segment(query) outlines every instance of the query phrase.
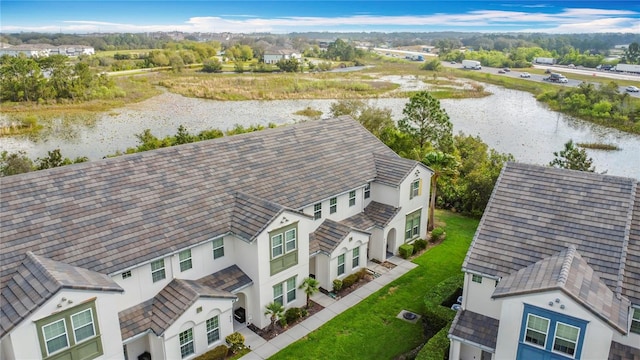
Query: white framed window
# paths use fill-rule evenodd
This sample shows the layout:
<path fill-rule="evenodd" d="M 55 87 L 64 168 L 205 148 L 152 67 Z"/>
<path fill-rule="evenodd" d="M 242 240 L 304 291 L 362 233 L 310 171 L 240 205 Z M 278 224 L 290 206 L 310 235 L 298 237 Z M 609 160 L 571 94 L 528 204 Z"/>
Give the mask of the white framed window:
<path fill-rule="evenodd" d="M 126 271 L 122 273 L 122 279 L 126 279 L 131 277 L 132 275 L 131 271 L 129 270 L 130 271 Z"/>
<path fill-rule="evenodd" d="M 356 203 L 356 191 L 354 190 L 349 192 L 349 207 L 354 206 Z"/>
<path fill-rule="evenodd" d="M 274 303 L 277 303 L 284 306 L 283 286 L 283 283 L 279 283 L 281 284 L 276 284 L 273 288 L 273 299 Z"/>
<path fill-rule="evenodd" d="M 335 197 L 330 199 L 330 214 L 333 214 L 337 212 L 337 198 Z"/>
<path fill-rule="evenodd" d="M 69 342 L 67 334 L 66 324 L 64 319 L 61 319 L 46 325 L 42 327 L 43 334 L 47 352 L 48 355 L 52 354 L 69 347 Z"/>
<path fill-rule="evenodd" d="M 287 230 L 285 233 L 285 250 L 287 253 L 292 251 L 296 249 L 296 240 L 297 242 L 296 234 L 296 230 L 294 227 L 293 229 Z"/>
<path fill-rule="evenodd" d="M 478 283 L 481 284 L 482 282 L 482 276 L 475 274 L 473 274 L 472 277 L 472 282 Z"/>
<path fill-rule="evenodd" d="M 287 303 L 289 303 L 296 300 L 296 277 L 292 277 L 286 281 L 287 295 Z"/>
<path fill-rule="evenodd" d="M 549 327 L 549 319 L 538 316 L 532 314 L 528 314 L 524 341 L 531 344 L 544 348 L 546 347 L 546 341 L 548 333 Z"/>
<path fill-rule="evenodd" d="M 193 337 L 193 329 L 187 329 L 179 334 L 180 350 L 182 358 L 185 358 L 195 353 Z"/>
<path fill-rule="evenodd" d="M 359 265 L 359 246 L 358 248 L 354 248 L 352 251 L 352 268 L 357 268 Z"/>
<path fill-rule="evenodd" d="M 78 343 L 95 336 L 95 327 L 94 327 L 92 310 L 93 309 L 89 308 L 73 315 L 71 317 L 72 326 L 76 343 Z"/>
<path fill-rule="evenodd" d="M 280 256 L 284 254 L 283 247 L 283 234 L 281 233 L 272 237 L 271 252 L 272 250 L 272 258 L 275 258 Z"/>
<path fill-rule="evenodd" d="M 188 270 L 192 268 L 192 258 L 191 251 L 192 250 L 188 249 L 180 252 L 179 253 L 180 271 L 182 272 Z"/>
<path fill-rule="evenodd" d="M 410 199 L 412 199 L 417 196 L 421 195 L 421 179 L 416 179 L 411 183 L 410 194 Z"/>
<path fill-rule="evenodd" d="M 364 188 L 364 199 L 366 199 L 370 198 L 370 183 L 367 183 Z"/>
<path fill-rule="evenodd" d="M 216 259 L 220 258 L 224 256 L 224 244 L 223 237 L 219 239 L 213 240 L 212 245 L 213 243 L 213 258 Z"/>
<path fill-rule="evenodd" d="M 421 209 L 418 210 L 411 213 L 406 216 L 405 239 L 405 241 L 419 236 L 420 232 Z"/>
<path fill-rule="evenodd" d="M 166 278 L 164 259 L 160 259 L 155 261 L 151 262 L 151 269 L 153 283 L 162 280 Z"/>
<path fill-rule="evenodd" d="M 556 329 L 554 337 L 553 350 L 554 352 L 558 352 L 574 357 L 580 332 L 580 328 L 566 324 L 561 322 L 556 322 Z"/>
<path fill-rule="evenodd" d="M 215 317 L 208 319 L 206 322 L 207 339 L 209 345 L 219 340 L 220 339 L 219 324 L 219 316 L 215 316 Z"/>
<path fill-rule="evenodd" d="M 342 254 L 338 256 L 338 266 L 337 270 L 338 272 L 338 276 L 343 275 L 345 272 L 345 254 Z"/>
<path fill-rule="evenodd" d="M 631 324 L 630 331 L 637 334 L 640 334 L 640 309 L 634 307 L 633 312 Z"/>
<path fill-rule="evenodd" d="M 321 219 L 322 215 L 322 203 L 318 203 L 314 204 L 314 220 Z"/>

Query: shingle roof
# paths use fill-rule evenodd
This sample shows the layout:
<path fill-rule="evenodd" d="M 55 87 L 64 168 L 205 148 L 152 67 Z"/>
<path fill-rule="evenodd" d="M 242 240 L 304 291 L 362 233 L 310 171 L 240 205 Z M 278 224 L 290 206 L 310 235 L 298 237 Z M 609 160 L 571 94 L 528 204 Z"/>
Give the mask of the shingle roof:
<path fill-rule="evenodd" d="M 633 217 L 636 230 L 639 213 L 633 213 L 635 200 L 638 196 L 637 180 L 593 173 L 514 163 L 507 163 L 504 167 L 463 264 L 463 270 L 499 277 L 504 277 L 532 264 L 556 254 L 571 245 L 575 246 L 586 263 L 593 268 L 601 280 L 616 294 L 624 292 L 635 304 L 640 302 L 635 281 L 640 275 L 637 266 L 630 266 L 630 259 L 637 255 L 638 234 L 629 237 Z"/>
<path fill-rule="evenodd" d="M 456 337 L 467 341 L 494 352 L 495 350 L 499 325 L 499 320 L 466 310 L 461 310 L 456 314 L 449 331 L 449 337 Z"/>
<path fill-rule="evenodd" d="M 212 274 L 197 280 L 198 283 L 204 286 L 214 289 L 219 289 L 230 293 L 234 293 L 254 283 L 248 275 L 246 275 L 236 264 Z"/>
<path fill-rule="evenodd" d="M 501 279 L 494 291 L 492 297 L 496 298 L 555 290 L 560 290 L 578 302 L 622 333 L 626 335 L 630 303 L 625 297 L 618 297 L 602 282 L 598 276 L 576 250 L 575 246 L 571 245 L 568 248 L 555 255 L 548 257 Z"/>
<path fill-rule="evenodd" d="M 238 192 L 235 197 L 235 202 L 231 219 L 232 219 L 230 229 L 231 232 L 241 238 L 251 241 L 257 236 L 272 219 L 282 212 L 285 208 L 275 203 L 246 194 Z"/>
<path fill-rule="evenodd" d="M 339 222 L 327 219 L 322 222 L 322 224 L 309 236 L 310 246 L 310 253 L 314 253 L 320 251 L 326 254 L 331 254 L 353 229 L 350 227 Z"/>
<path fill-rule="evenodd" d="M 636 195 L 634 203 L 634 208 L 629 235 L 629 241 L 627 247 L 624 276 L 622 283 L 622 294 L 631 299 L 633 303 L 640 305 L 640 186 L 638 186 L 636 190 Z"/>
<path fill-rule="evenodd" d="M 416 166 L 417 162 L 403 158 L 399 159 L 393 154 L 386 154 L 380 153 L 378 154 L 374 154 L 374 160 L 378 170 L 375 180 L 379 182 L 391 185 L 399 185 L 402 181 L 409 173 L 409 171 Z"/>
<path fill-rule="evenodd" d="M 185 247 L 194 245 L 229 232 L 233 225 L 234 209 L 259 205 L 264 211 L 262 220 L 269 218 L 277 206 L 299 210 L 308 205 L 357 188 L 387 171 L 383 166 L 390 166 L 395 158 L 404 170 L 416 162 L 402 159 L 350 117 L 314 121 L 212 140 L 1 178 L 0 215 L 0 283 L 6 283 L 28 251 L 59 261 L 105 274 L 112 274 Z M 261 224 L 255 223 L 244 236 L 251 237 Z M 392 181 L 403 175 L 395 172 L 396 176 L 380 175 L 381 179 Z M 374 155 L 386 158 L 384 164 L 374 160 Z M 238 193 L 251 194 L 252 202 L 243 202 L 250 197 Z"/>
<path fill-rule="evenodd" d="M 635 348 L 613 341 L 611 343 L 608 360 L 640 360 L 640 349 Z"/>
<path fill-rule="evenodd" d="M 161 335 L 199 298 L 203 297 L 210 298 L 236 298 L 236 296 L 226 291 L 219 290 L 203 285 L 196 281 L 173 279 L 170 283 L 161 290 L 155 297 L 135 306 L 124 310 L 119 313 L 119 318 L 121 329 L 122 338 L 126 339 L 149 330 L 153 331 L 157 336 Z"/>
<path fill-rule="evenodd" d="M 2 301 L 0 307 L 0 337 L 9 331 L 23 319 L 52 297 L 61 289 L 74 289 L 98 291 L 120 292 L 124 291 L 111 278 L 105 275 L 59 262 L 35 255 L 31 252 L 27 252 L 26 256 L 12 278 L 2 285 Z"/>
<path fill-rule="evenodd" d="M 352 216 L 341 221 L 341 223 L 356 229 L 367 230 L 376 227 L 384 228 L 395 216 L 399 212 L 400 208 L 396 208 L 390 205 L 379 203 L 380 202 L 371 201 L 365 208 L 363 212 Z"/>

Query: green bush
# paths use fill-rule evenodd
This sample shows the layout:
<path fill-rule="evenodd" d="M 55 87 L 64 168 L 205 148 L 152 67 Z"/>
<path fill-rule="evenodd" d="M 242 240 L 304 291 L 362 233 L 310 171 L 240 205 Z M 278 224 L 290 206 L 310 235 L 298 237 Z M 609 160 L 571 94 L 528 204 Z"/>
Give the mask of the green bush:
<path fill-rule="evenodd" d="M 437 227 L 433 229 L 431 233 L 431 241 L 434 242 L 441 240 L 445 233 L 444 228 L 440 227 Z"/>
<path fill-rule="evenodd" d="M 195 358 L 194 360 L 224 360 L 229 352 L 229 348 L 226 347 L 228 346 L 223 345 L 219 345 L 213 349 Z"/>
<path fill-rule="evenodd" d="M 451 324 L 450 323 L 445 326 L 435 335 L 430 339 L 420 351 L 414 360 L 440 360 L 445 359 L 448 354 L 448 350 L 450 342 L 447 336 Z"/>
<path fill-rule="evenodd" d="M 285 313 L 284 318 L 288 324 L 294 323 L 297 320 L 303 316 L 302 313 L 302 308 L 293 307 L 288 309 L 287 309 Z"/>
<path fill-rule="evenodd" d="M 402 258 L 407 259 L 413 254 L 413 245 L 409 244 L 404 244 L 399 247 L 399 253 Z"/>
<path fill-rule="evenodd" d="M 343 284 L 343 288 L 347 288 L 358 282 L 359 278 L 358 274 L 356 273 L 349 275 L 342 280 Z"/>
<path fill-rule="evenodd" d="M 446 321 L 452 320 L 456 312 L 449 308 L 440 305 L 444 301 L 460 288 L 463 288 L 463 274 L 458 275 L 446 279 L 431 289 L 426 293 L 424 298 L 426 307 L 425 312 L 425 316 L 429 316 L 430 312 Z"/>
<path fill-rule="evenodd" d="M 425 249 L 426 249 L 427 245 L 427 241 L 422 239 L 418 239 L 413 243 L 414 249 L 414 253 L 416 253 Z"/>
<path fill-rule="evenodd" d="M 333 280 L 333 289 L 336 293 L 337 292 L 341 290 L 343 286 L 343 282 L 341 280 L 337 279 Z"/>
<path fill-rule="evenodd" d="M 245 339 L 243 335 L 238 332 L 234 332 L 226 337 L 225 340 L 230 346 L 233 353 L 237 353 L 236 352 L 244 347 L 244 343 Z"/>

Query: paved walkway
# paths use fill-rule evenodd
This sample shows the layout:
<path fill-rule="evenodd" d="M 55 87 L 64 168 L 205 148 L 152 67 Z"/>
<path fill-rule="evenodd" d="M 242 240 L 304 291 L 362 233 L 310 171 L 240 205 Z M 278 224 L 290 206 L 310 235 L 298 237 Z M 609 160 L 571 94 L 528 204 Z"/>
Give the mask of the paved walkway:
<path fill-rule="evenodd" d="M 240 359 L 247 360 L 265 360 L 290 344 L 304 337 L 347 309 L 355 305 L 373 293 L 417 266 L 409 261 L 394 256 L 386 260 L 397 265 L 394 269 L 389 269 L 379 264 L 369 262 L 367 267 L 380 275 L 365 285 L 338 300 L 321 293 L 316 293 L 311 299 L 325 308 L 294 326 L 268 342 L 246 327 L 237 331 L 245 336 L 245 345 L 249 346 L 252 351 Z"/>

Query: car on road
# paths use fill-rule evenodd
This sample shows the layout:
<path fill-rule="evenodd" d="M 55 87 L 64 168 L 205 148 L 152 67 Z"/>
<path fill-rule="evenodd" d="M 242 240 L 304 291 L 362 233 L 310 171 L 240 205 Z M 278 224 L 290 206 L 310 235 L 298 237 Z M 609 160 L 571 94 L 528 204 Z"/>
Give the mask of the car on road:
<path fill-rule="evenodd" d="M 520 77 L 523 78 L 530 78 L 531 76 L 528 72 L 524 72 L 520 74 Z"/>
<path fill-rule="evenodd" d="M 510 68 L 506 67 L 502 69 L 504 70 L 502 71 L 506 72 L 510 72 L 511 71 Z"/>
<path fill-rule="evenodd" d="M 568 79 L 566 77 L 562 77 L 558 79 L 558 82 L 561 83 L 568 83 Z"/>
<path fill-rule="evenodd" d="M 451 61 L 450 64 L 455 64 L 458 62 L 455 61 Z"/>
<path fill-rule="evenodd" d="M 505 74 L 506 72 L 502 69 L 501 69 L 497 72 L 500 74 Z"/>
<path fill-rule="evenodd" d="M 638 87 L 634 86 L 628 86 L 624 89 L 628 92 L 640 92 L 640 89 Z"/>

